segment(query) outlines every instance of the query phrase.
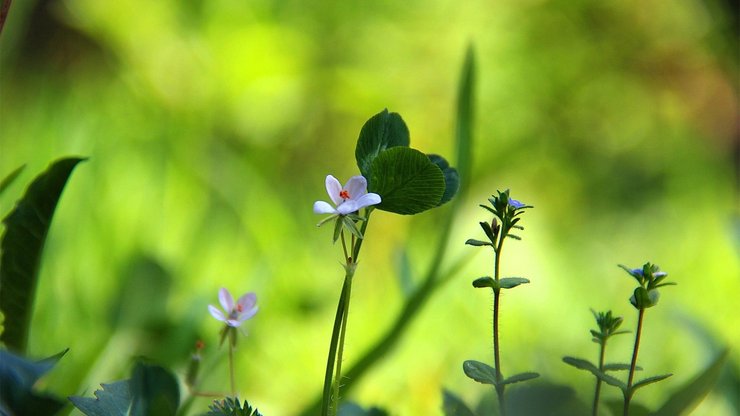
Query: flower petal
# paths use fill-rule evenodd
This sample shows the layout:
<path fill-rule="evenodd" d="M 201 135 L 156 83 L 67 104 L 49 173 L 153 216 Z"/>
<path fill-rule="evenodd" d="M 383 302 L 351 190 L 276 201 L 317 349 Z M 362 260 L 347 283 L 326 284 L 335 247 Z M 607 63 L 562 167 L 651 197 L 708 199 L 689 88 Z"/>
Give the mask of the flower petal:
<path fill-rule="evenodd" d="M 342 215 L 346 215 L 356 211 L 359 209 L 358 206 L 357 201 L 351 199 L 346 201 L 337 207 L 336 212 Z"/>
<path fill-rule="evenodd" d="M 226 319 L 223 313 L 219 309 L 212 305 L 208 305 L 208 309 L 212 316 L 216 319 L 225 323 Z"/>
<path fill-rule="evenodd" d="M 314 204 L 313 208 L 313 212 L 316 214 L 336 214 L 337 210 L 325 201 L 316 201 Z"/>
<path fill-rule="evenodd" d="M 240 326 L 242 322 L 238 320 L 233 319 L 229 319 L 224 322 L 229 326 L 235 328 Z"/>
<path fill-rule="evenodd" d="M 243 295 L 238 299 L 237 304 L 241 306 L 241 311 L 246 311 L 253 308 L 256 304 L 257 299 L 255 293 L 250 292 Z"/>
<path fill-rule="evenodd" d="M 330 198 L 335 205 L 341 204 L 343 200 L 339 195 L 342 189 L 340 182 L 332 175 L 327 175 L 325 182 L 327 192 Z"/>
<path fill-rule="evenodd" d="M 344 188 L 346 190 L 347 190 L 350 196 L 350 199 L 355 200 L 364 195 L 367 194 L 367 179 L 360 175 L 358 175 L 350 178 Z"/>
<path fill-rule="evenodd" d="M 361 196 L 355 201 L 358 209 L 372 205 L 380 204 L 382 198 L 378 194 L 374 193 L 368 193 Z"/>
<path fill-rule="evenodd" d="M 224 310 L 228 313 L 234 309 L 234 303 L 233 298 L 229 291 L 225 288 L 221 288 L 219 292 L 219 299 L 220 303 Z"/>
<path fill-rule="evenodd" d="M 245 321 L 251 318 L 258 312 L 259 308 L 259 307 L 255 305 L 249 309 L 245 309 L 242 313 L 240 313 L 237 319 L 241 322 Z"/>

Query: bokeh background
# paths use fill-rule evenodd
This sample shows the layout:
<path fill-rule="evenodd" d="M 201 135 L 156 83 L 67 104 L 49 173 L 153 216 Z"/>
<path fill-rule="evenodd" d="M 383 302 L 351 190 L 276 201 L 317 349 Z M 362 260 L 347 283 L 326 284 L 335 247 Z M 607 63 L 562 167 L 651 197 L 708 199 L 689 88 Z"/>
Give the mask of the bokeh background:
<path fill-rule="evenodd" d="M 335 306 L 341 286 L 340 248 L 331 244 L 331 227 L 317 228 L 312 202 L 326 197 L 323 182 L 329 172 L 343 180 L 357 173 L 353 147 L 364 120 L 386 107 L 401 114 L 411 130 L 412 147 L 454 158 L 455 96 L 465 49 L 473 43 L 477 62 L 473 172 L 463 210 L 455 220 L 445 267 L 466 256 L 468 263 L 433 296 L 395 349 L 370 371 L 348 398 L 365 406 L 380 405 L 399 415 L 441 415 L 441 387 L 451 389 L 473 405 L 488 389 L 464 377 L 460 364 L 467 358 L 490 362 L 491 294 L 471 288 L 472 279 L 491 273 L 491 255 L 462 244 L 468 238 L 482 238 L 478 223 L 489 217 L 478 205 L 498 189 L 512 188 L 512 196 L 536 207 L 524 214 L 524 239 L 506 246 L 503 273 L 531 278 L 531 284 L 505 294 L 502 307 L 503 372 L 539 371 L 549 381 L 572 384 L 586 403 L 592 395 L 592 377 L 561 363 L 564 354 L 596 359 L 597 348 L 587 331 L 594 326 L 589 307 L 624 315 L 626 329 L 634 329 L 636 314 L 628 302 L 634 281 L 615 265 L 659 264 L 679 286 L 664 288 L 660 304 L 647 313 L 640 361 L 647 375 L 675 373 L 671 379 L 640 391 L 636 398 L 653 408 L 706 365 L 722 346 L 735 347 L 729 366 L 738 372 L 740 268 L 738 253 L 738 12 L 731 1 L 601 2 L 583 0 L 346 2 L 196 0 L 143 2 L 103 2 L 96 0 L 14 1 L 0 41 L 0 177 L 25 163 L 24 173 L 0 199 L 0 212 L 5 216 L 30 181 L 53 160 L 70 154 L 90 157 L 74 173 L 60 201 L 47 243 L 30 338 L 30 353 L 38 358 L 71 348 L 42 386 L 59 395 L 90 394 L 101 383 L 127 377 L 133 358 L 143 355 L 183 373 L 196 338 L 206 341 L 203 389 L 227 391 L 226 351 L 218 347 L 219 324 L 206 313 L 222 285 L 237 293 L 256 291 L 260 308 L 237 352 L 237 382 L 241 395 L 269 415 L 294 415 L 319 394 Z M 406 252 L 417 281 L 431 262 L 445 207 L 413 217 L 376 212 L 370 225 L 354 287 L 344 366 L 350 365 L 385 332 L 405 301 L 397 276 L 399 253 Z M 729 415 L 737 411 L 737 392 L 725 380 L 694 414 Z M 616 338 L 610 347 L 611 361 L 629 361 L 632 335 Z M 206 410 L 207 399 L 196 401 L 192 410 Z M 617 390 L 606 389 L 607 397 L 619 398 Z"/>

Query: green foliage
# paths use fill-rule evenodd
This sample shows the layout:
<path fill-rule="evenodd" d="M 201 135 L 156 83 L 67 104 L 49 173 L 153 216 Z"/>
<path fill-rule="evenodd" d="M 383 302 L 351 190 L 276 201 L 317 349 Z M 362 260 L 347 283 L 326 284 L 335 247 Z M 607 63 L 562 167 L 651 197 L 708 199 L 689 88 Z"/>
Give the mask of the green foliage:
<path fill-rule="evenodd" d="M 453 393 L 446 389 L 443 389 L 443 412 L 445 416 L 475 416 L 475 413 L 457 396 Z"/>
<path fill-rule="evenodd" d="M 338 412 L 338 416 L 387 416 L 390 414 L 383 409 L 376 407 L 371 407 L 366 409 L 355 403 L 351 402 L 346 402 L 341 405 Z"/>
<path fill-rule="evenodd" d="M 23 353 L 26 349 L 33 303 L 40 265 L 42 251 L 55 209 L 68 178 L 76 165 L 84 159 L 76 158 L 69 158 L 56 161 L 48 169 L 34 180 L 14 209 L 3 221 L 6 228 L 1 241 L 2 255 L 0 262 L 0 307 L 5 317 L 5 329 L 0 338 L 8 348 Z"/>
<path fill-rule="evenodd" d="M 153 415 L 162 416 L 175 415 L 179 405 L 180 395 L 177 380 L 170 371 L 160 366 L 141 363 L 137 363 L 133 370 L 130 379 L 102 385 L 103 389 L 95 392 L 96 399 L 74 396 L 69 398 L 78 409 L 88 416 L 128 415 L 137 416 L 146 416 Z"/>
<path fill-rule="evenodd" d="M 487 364 L 474 360 L 466 360 L 463 364 L 463 371 L 468 377 L 482 384 L 498 385 L 499 383 L 496 376 L 496 370 Z"/>
<path fill-rule="evenodd" d="M 37 381 L 50 370 L 68 350 L 63 351 L 46 359 L 34 362 L 5 350 L 0 350 L 0 414 L 6 415 L 48 415 L 55 414 L 64 407 L 65 402 L 54 396 L 38 393 L 33 388 Z"/>
<path fill-rule="evenodd" d="M 5 177 L 0 183 L 0 195 L 13 183 L 22 172 L 26 165 L 22 165 L 17 168 Z"/>
<path fill-rule="evenodd" d="M 253 409 L 246 399 L 242 405 L 237 398 L 227 397 L 222 400 L 215 400 L 209 407 L 210 411 L 203 416 L 262 416 L 260 412 L 255 408 Z"/>
<path fill-rule="evenodd" d="M 407 215 L 419 213 L 438 206 L 452 199 L 457 192 L 460 185 L 460 181 L 456 170 L 450 166 L 444 158 L 438 155 L 427 155 L 409 147 L 409 136 L 408 129 L 399 114 L 384 110 L 369 119 L 363 126 L 358 140 L 355 155 L 360 172 L 368 181 L 368 191 L 381 195 L 382 201 L 376 208 L 387 211 Z"/>
<path fill-rule="evenodd" d="M 379 154 L 372 162 L 372 171 L 368 179 L 368 191 L 379 194 L 383 201 L 375 207 L 379 209 L 405 215 L 415 214 L 439 206 L 445 191 L 445 178 L 439 167 L 435 164 L 424 154 L 414 149 L 403 147 L 395 147 Z"/>
<path fill-rule="evenodd" d="M 604 345 L 611 336 L 621 334 L 628 333 L 628 331 L 619 331 L 617 330 L 621 325 L 623 321 L 622 317 L 613 316 L 611 310 L 606 312 L 600 312 L 598 313 L 592 310 L 592 312 L 597 322 L 598 330 L 590 330 L 593 342 Z"/>
<path fill-rule="evenodd" d="M 722 369 L 729 355 L 729 350 L 723 350 L 710 364 L 706 369 L 695 376 L 692 380 L 688 381 L 685 385 L 673 392 L 663 405 L 653 414 L 656 416 L 670 416 L 686 414 L 690 413 L 693 408 L 700 403 L 703 398 L 708 394 L 715 384 L 719 377 Z"/>

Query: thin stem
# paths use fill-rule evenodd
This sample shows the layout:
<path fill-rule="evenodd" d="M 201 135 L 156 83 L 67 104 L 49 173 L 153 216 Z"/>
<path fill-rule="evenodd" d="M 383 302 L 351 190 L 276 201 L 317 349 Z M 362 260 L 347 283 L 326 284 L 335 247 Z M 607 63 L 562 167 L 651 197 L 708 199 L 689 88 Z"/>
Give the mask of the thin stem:
<path fill-rule="evenodd" d="M 338 409 L 340 394 L 341 374 L 341 370 L 343 358 L 344 344 L 346 330 L 347 326 L 349 309 L 349 301 L 351 294 L 351 292 L 353 273 L 347 273 L 346 279 L 347 281 L 346 300 L 344 303 L 344 313 L 343 311 L 344 318 L 342 323 L 337 356 L 336 359 L 336 372 L 333 384 L 334 384 L 333 397 L 333 414 L 337 413 Z"/>
<path fill-rule="evenodd" d="M 330 348 L 327 361 L 321 406 L 321 416 L 328 416 L 330 411 L 331 399 L 332 375 L 334 370 L 334 366 L 336 359 L 337 344 L 341 325 L 342 325 L 345 299 L 344 293 L 346 292 L 347 280 L 345 279 L 338 304 L 330 344 Z"/>
<path fill-rule="evenodd" d="M 592 416 L 598 416 L 598 411 L 599 401 L 601 386 L 601 379 L 597 377 L 596 382 L 594 398 L 593 405 L 593 409 Z M 598 367 L 600 371 L 604 372 L 604 364 L 605 356 L 606 340 L 602 340 L 600 344 L 600 348 L 599 365 Z"/>
<path fill-rule="evenodd" d="M 230 377 L 231 393 L 232 397 L 236 397 L 235 380 L 234 373 L 233 352 L 234 346 L 232 340 L 230 340 L 229 345 L 229 363 Z"/>
<path fill-rule="evenodd" d="M 632 388 L 638 353 L 644 316 L 644 309 L 640 309 L 639 311 L 637 328 L 635 338 L 633 353 L 628 378 L 627 391 L 624 396 L 624 401 L 623 416 L 629 416 L 629 407 L 632 396 Z"/>
<path fill-rule="evenodd" d="M 501 416 L 505 416 L 506 412 L 505 409 L 504 392 L 505 386 L 501 383 L 503 380 L 500 361 L 499 334 L 499 315 L 500 289 L 494 289 L 493 328 L 494 365 L 496 373 L 496 379 L 497 383 L 495 387 L 498 398 L 500 413 Z M 494 251 L 495 264 L 494 273 L 494 278 L 498 283 L 500 271 L 500 260 L 503 243 L 506 233 L 502 233 L 499 240 L 498 245 Z"/>

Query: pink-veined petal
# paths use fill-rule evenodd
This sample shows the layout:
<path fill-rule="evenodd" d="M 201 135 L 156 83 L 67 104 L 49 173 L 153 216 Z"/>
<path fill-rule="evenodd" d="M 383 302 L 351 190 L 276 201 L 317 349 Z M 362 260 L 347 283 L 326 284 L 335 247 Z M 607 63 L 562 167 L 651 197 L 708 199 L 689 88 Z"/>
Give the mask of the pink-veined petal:
<path fill-rule="evenodd" d="M 357 209 L 369 206 L 378 204 L 381 202 L 381 198 L 378 194 L 374 193 L 367 193 L 356 200 Z"/>
<path fill-rule="evenodd" d="M 225 323 L 226 319 L 223 313 L 219 309 L 212 305 L 208 305 L 208 309 L 211 315 L 216 319 Z"/>
<path fill-rule="evenodd" d="M 316 214 L 336 214 L 337 210 L 328 203 L 324 201 L 316 201 L 314 204 L 313 208 L 313 212 Z"/>
<path fill-rule="evenodd" d="M 356 211 L 359 209 L 356 201 L 354 200 L 348 200 L 343 203 L 337 207 L 336 211 L 340 214 L 342 215 L 346 215 Z"/>
<path fill-rule="evenodd" d="M 220 303 L 224 310 L 228 313 L 234 309 L 234 303 L 233 298 L 229 291 L 225 288 L 221 288 L 219 292 L 219 299 Z"/>
<path fill-rule="evenodd" d="M 327 175 L 325 182 L 327 192 L 330 198 L 335 205 L 341 204 L 343 200 L 339 195 L 342 189 L 340 182 L 332 175 Z"/>
<path fill-rule="evenodd" d="M 362 175 L 358 175 L 350 178 L 344 188 L 349 193 L 350 199 L 355 200 L 367 193 L 367 181 Z"/>

